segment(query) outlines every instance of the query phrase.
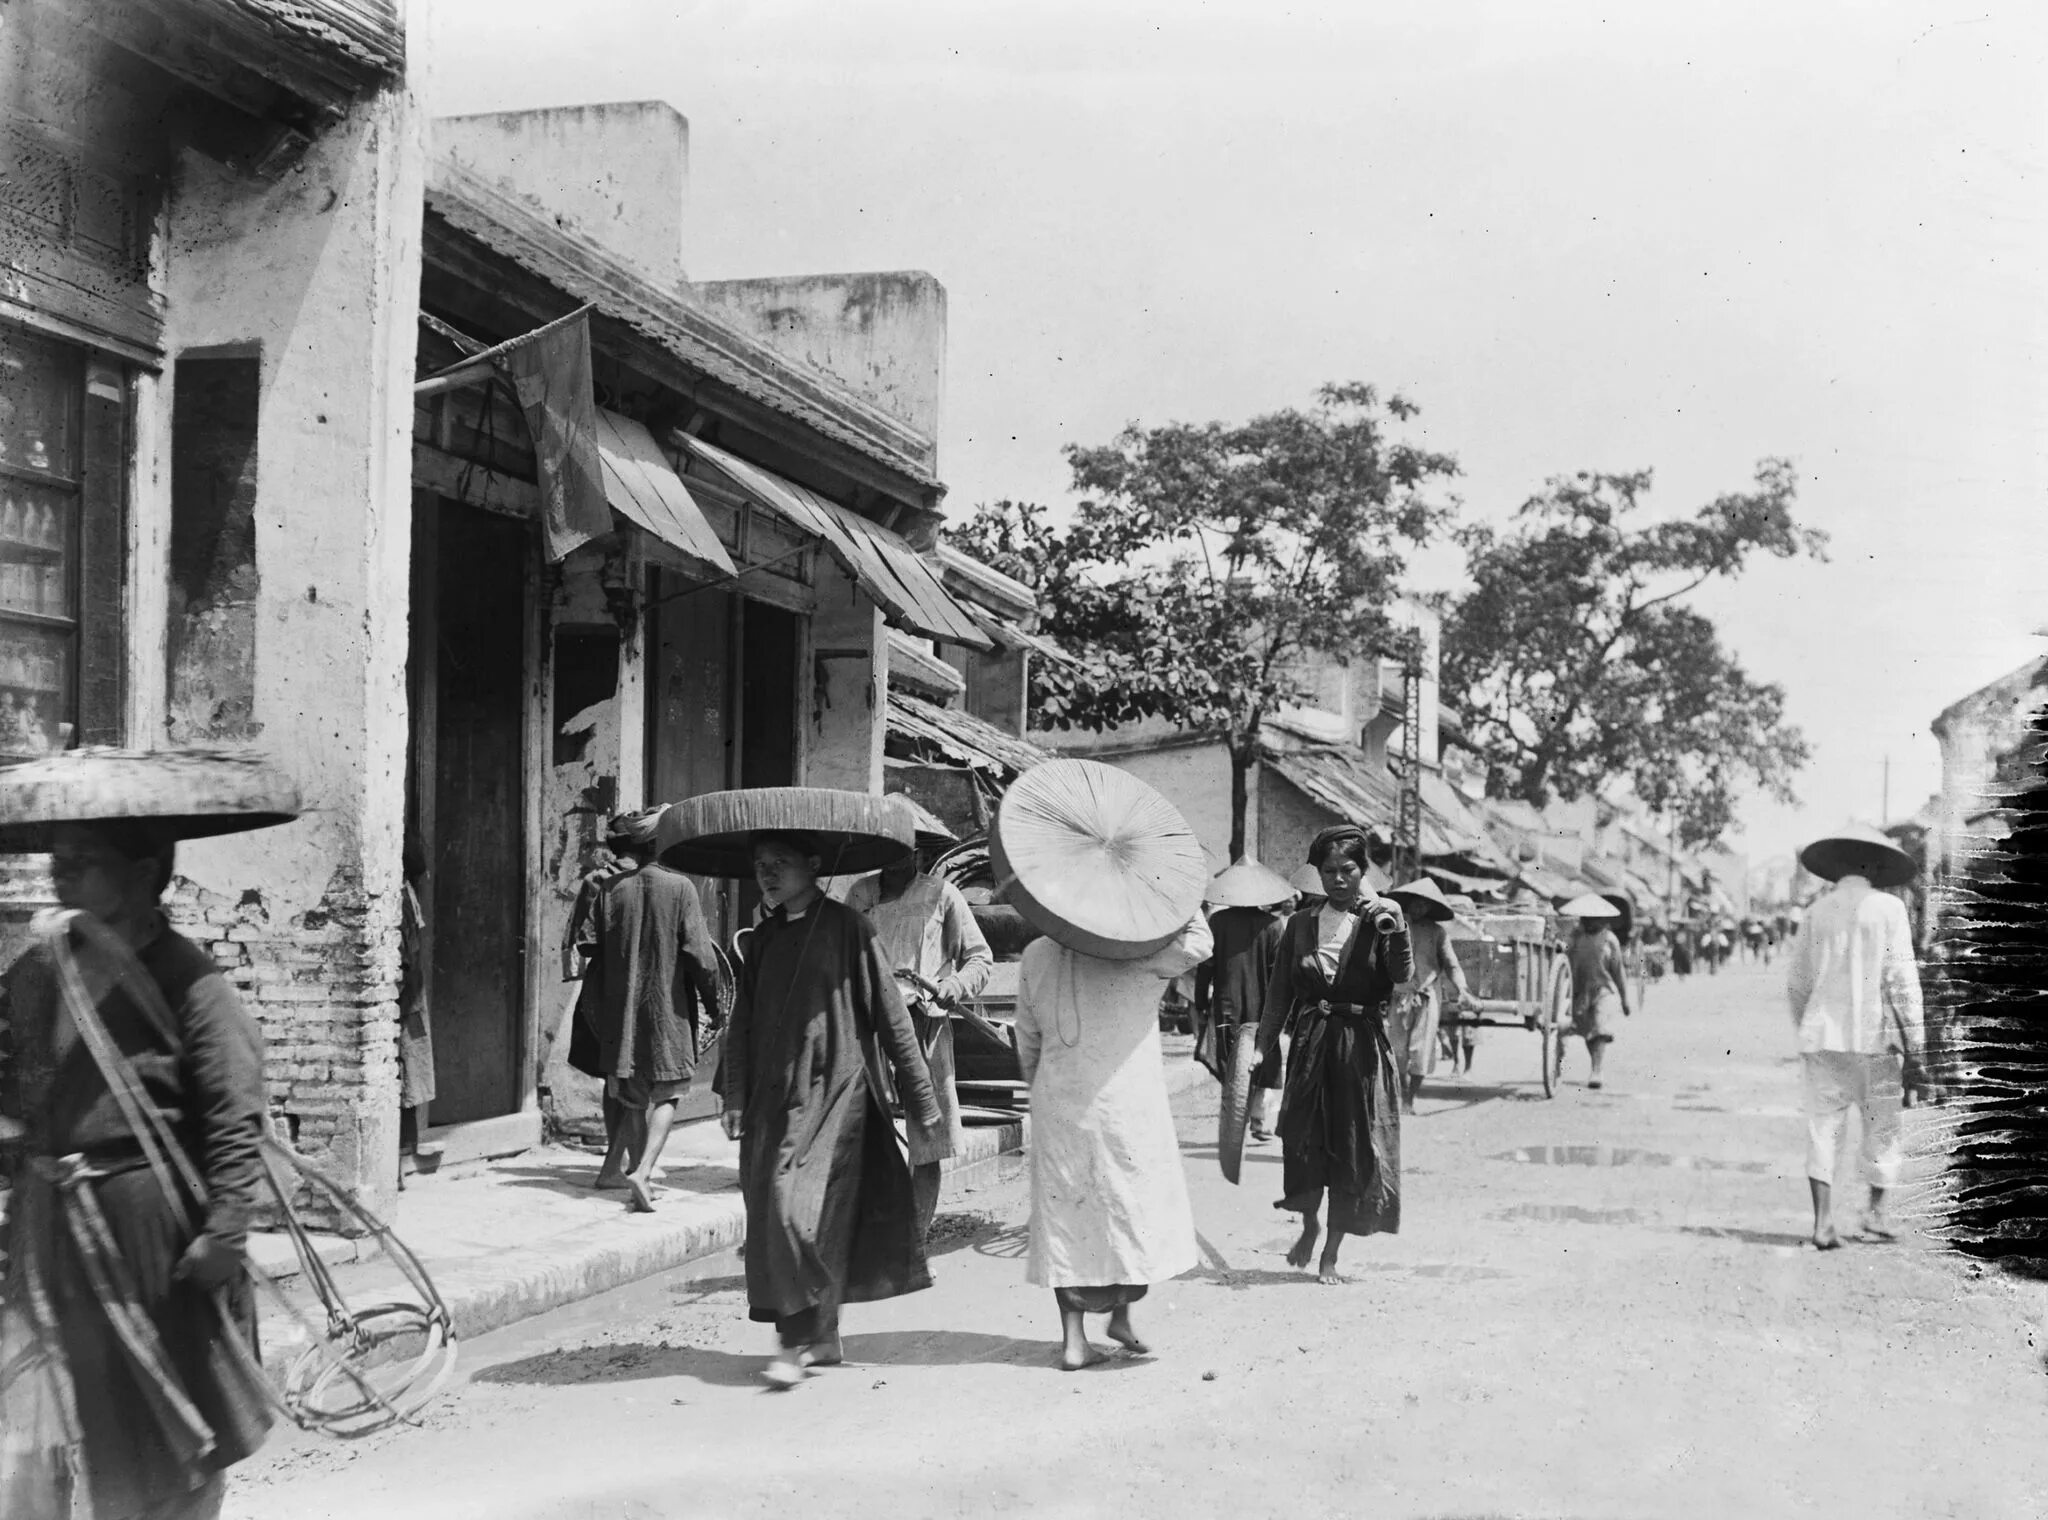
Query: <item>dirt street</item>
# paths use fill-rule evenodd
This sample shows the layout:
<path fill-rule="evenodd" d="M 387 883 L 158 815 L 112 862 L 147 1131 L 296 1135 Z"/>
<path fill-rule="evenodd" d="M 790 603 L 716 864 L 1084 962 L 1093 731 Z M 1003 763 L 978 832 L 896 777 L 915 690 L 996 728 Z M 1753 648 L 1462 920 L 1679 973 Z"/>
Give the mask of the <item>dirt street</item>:
<path fill-rule="evenodd" d="M 1056 1369 L 1052 1298 L 1022 1283 L 1022 1161 L 1002 1181 L 947 1205 L 933 1291 L 846 1312 L 848 1365 L 777 1395 L 754 1382 L 772 1332 L 747 1322 L 734 1259 L 654 1280 L 466 1345 L 462 1379 L 418 1427 L 354 1444 L 285 1437 L 235 1475 L 228 1513 L 257 1520 L 366 1516 L 510 1520 L 690 1516 L 1148 1516 L 2025 1517 L 2048 1513 L 2048 1377 L 2031 1339 L 2039 1298 L 1913 1241 L 1808 1250 L 1797 1080 L 1779 968 L 1742 967 L 1659 986 L 1610 1054 L 1605 1092 L 1586 1091 L 1583 1049 L 1574 1047 L 1558 1099 L 1541 1099 L 1534 1034 L 1489 1030 L 1472 1080 L 1432 1082 L 1404 1133 L 1404 1230 L 1348 1245 L 1349 1284 L 1329 1288 L 1285 1266 L 1277 1146 L 1249 1154 L 1242 1188 L 1224 1184 L 1213 1161 L 1214 1090 L 1182 1100 L 1182 1137 L 1205 1263 L 1138 1306 L 1155 1355 L 1067 1375 Z M 1906 1116 L 1928 1142 L 1939 1112 Z"/>

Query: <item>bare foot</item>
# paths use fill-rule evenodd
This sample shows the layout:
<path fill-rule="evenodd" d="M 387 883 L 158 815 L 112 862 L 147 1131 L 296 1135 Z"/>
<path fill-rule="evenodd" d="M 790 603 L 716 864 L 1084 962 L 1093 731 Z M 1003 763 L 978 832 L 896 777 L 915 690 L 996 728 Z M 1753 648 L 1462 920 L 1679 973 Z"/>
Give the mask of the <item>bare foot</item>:
<path fill-rule="evenodd" d="M 1084 1340 L 1078 1348 L 1070 1344 L 1063 1346 L 1059 1364 L 1063 1370 L 1074 1372 L 1107 1360 L 1106 1354 L 1097 1350 Z"/>
<path fill-rule="evenodd" d="M 1286 1260 L 1289 1265 L 1298 1269 L 1306 1269 L 1313 1253 L 1320 1234 L 1319 1224 L 1313 1218 L 1304 1224 L 1302 1234 L 1286 1256 Z"/>
<path fill-rule="evenodd" d="M 1131 1324 L 1127 1309 L 1119 1309 L 1110 1316 L 1106 1331 L 1107 1335 L 1122 1346 L 1129 1354 L 1142 1356 L 1150 1354 L 1150 1346 L 1137 1335 Z"/>
<path fill-rule="evenodd" d="M 1818 1250 L 1834 1250 L 1842 1244 L 1833 1224 L 1829 1224 L 1816 1229 L 1812 1237 L 1812 1244 Z"/>
<path fill-rule="evenodd" d="M 620 1173 L 609 1173 L 601 1170 L 597 1175 L 592 1185 L 595 1190 L 604 1191 L 625 1191 L 629 1185 L 627 1177 Z"/>
<path fill-rule="evenodd" d="M 834 1367 L 844 1364 L 843 1342 L 840 1337 L 834 1336 L 829 1340 L 813 1344 L 802 1353 L 802 1363 L 807 1367 Z"/>
<path fill-rule="evenodd" d="M 1322 1285 L 1341 1285 L 1349 1281 L 1338 1271 L 1337 1258 L 1334 1254 L 1325 1252 L 1318 1265 L 1318 1282 Z"/>
<path fill-rule="evenodd" d="M 651 1213 L 655 1211 L 654 1201 L 655 1191 L 652 1184 L 637 1177 L 628 1177 L 625 1182 L 631 1194 L 629 1209 L 634 1212 Z"/>
<path fill-rule="evenodd" d="M 1896 1233 L 1883 1213 L 1876 1210 L 1866 1211 L 1861 1221 L 1860 1232 L 1864 1237 L 1883 1242 L 1896 1240 Z"/>

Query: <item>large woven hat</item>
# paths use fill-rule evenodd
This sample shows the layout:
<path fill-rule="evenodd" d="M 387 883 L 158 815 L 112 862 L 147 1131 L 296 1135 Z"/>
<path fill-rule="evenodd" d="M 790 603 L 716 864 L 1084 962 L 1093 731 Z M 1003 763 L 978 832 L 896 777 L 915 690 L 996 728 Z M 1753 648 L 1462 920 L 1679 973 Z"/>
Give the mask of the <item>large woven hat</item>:
<path fill-rule="evenodd" d="M 1916 870 L 1911 857 L 1880 831 L 1862 823 L 1853 822 L 1807 845 L 1799 853 L 1800 864 L 1815 876 L 1834 882 L 1848 875 L 1861 875 L 1878 887 L 1902 886 L 1912 880 Z"/>
<path fill-rule="evenodd" d="M 1425 876 L 1389 889 L 1385 895 L 1399 902 L 1404 911 L 1413 915 L 1418 914 L 1431 922 L 1446 922 L 1455 917 L 1455 912 L 1434 881 Z"/>
<path fill-rule="evenodd" d="M 1256 860 L 1246 857 L 1215 875 L 1209 883 L 1204 900 L 1216 908 L 1269 908 L 1285 903 L 1295 895 L 1296 889 L 1290 882 Z"/>
<path fill-rule="evenodd" d="M 1595 893 L 1587 893 L 1570 900 L 1559 911 L 1562 916 L 1583 919 L 1620 918 L 1620 910 L 1603 896 Z"/>
<path fill-rule="evenodd" d="M 1155 790 L 1127 772 L 1087 760 L 1053 760 L 1040 763 L 1020 776 L 1004 797 L 991 832 L 991 862 L 1006 899 L 1045 934 L 1069 948 L 1104 959 L 1139 959 L 1165 946 L 1189 922 L 1201 904 L 1210 873 L 1200 843 L 1177 809 Z"/>
<path fill-rule="evenodd" d="M 731 790 L 705 794 L 669 805 L 657 829 L 657 847 L 663 863 L 691 875 L 742 878 L 753 875 L 753 838 L 764 831 L 802 834 L 816 846 L 825 876 L 852 875 L 881 869 L 901 860 L 914 844 L 914 816 L 893 799 L 872 794 L 831 789 L 786 787 Z"/>
<path fill-rule="evenodd" d="M 915 846 L 920 850 L 945 850 L 958 843 L 958 837 L 943 821 L 908 794 L 894 793 L 888 796 L 887 801 L 906 810 L 910 815 Z"/>
<path fill-rule="evenodd" d="M 1325 890 L 1320 871 L 1314 866 L 1304 864 L 1296 869 L 1289 878 L 1289 883 L 1298 894 L 1307 897 L 1324 897 Z"/>
<path fill-rule="evenodd" d="M 55 824 L 100 822 L 148 822 L 174 838 L 200 838 L 267 828 L 295 820 L 302 808 L 297 786 L 258 753 L 244 750 L 190 749 L 146 751 L 89 746 L 0 767 L 0 853 L 46 853 Z"/>

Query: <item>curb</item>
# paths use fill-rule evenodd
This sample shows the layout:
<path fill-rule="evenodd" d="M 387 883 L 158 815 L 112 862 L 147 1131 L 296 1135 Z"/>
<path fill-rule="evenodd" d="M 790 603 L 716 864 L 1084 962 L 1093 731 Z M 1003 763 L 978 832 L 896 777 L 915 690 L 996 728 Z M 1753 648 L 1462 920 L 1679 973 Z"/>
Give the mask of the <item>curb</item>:
<path fill-rule="evenodd" d="M 745 1233 L 744 1203 L 737 1189 L 717 1196 L 717 1204 L 666 1226 L 659 1216 L 631 1216 L 576 1250 L 513 1249 L 451 1269 L 428 1264 L 459 1339 L 476 1337 L 743 1244 Z M 944 1163 L 941 1206 L 960 1188 L 979 1186 L 992 1179 L 1002 1158 L 1024 1151 L 1030 1135 L 1027 1114 L 1014 1122 L 969 1130 L 963 1152 Z M 279 1384 L 306 1342 L 302 1330 L 290 1320 L 265 1318 L 261 1349 L 263 1365 L 273 1384 Z M 1205 1069 L 1188 1057 L 1171 1063 L 1164 1074 L 1169 1097 L 1177 1096 L 1210 1079 Z"/>

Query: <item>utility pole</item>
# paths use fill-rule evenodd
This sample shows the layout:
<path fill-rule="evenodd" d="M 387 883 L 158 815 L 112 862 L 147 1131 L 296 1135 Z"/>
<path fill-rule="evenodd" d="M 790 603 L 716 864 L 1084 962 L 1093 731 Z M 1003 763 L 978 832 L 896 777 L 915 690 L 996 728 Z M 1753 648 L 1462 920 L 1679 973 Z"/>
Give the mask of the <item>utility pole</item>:
<path fill-rule="evenodd" d="M 1392 865 L 1396 885 L 1420 876 L 1421 813 L 1420 790 L 1421 760 L 1421 667 L 1418 655 L 1411 646 L 1402 656 L 1403 696 L 1403 721 L 1401 739 L 1402 774 L 1399 779 Z"/>

